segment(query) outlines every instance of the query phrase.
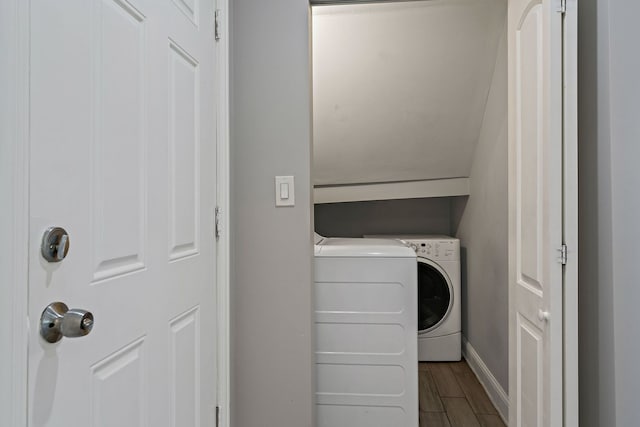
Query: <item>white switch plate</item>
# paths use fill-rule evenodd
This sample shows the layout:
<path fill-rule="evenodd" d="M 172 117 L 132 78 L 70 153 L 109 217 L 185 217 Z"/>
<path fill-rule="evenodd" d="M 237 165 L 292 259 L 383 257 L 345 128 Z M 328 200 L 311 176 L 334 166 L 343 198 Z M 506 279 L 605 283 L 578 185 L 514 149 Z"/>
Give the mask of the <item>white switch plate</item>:
<path fill-rule="evenodd" d="M 294 176 L 275 176 L 275 194 L 276 206 L 295 206 L 294 181 Z M 287 192 L 282 190 L 284 186 L 288 186 L 288 198 L 281 197 Z"/>

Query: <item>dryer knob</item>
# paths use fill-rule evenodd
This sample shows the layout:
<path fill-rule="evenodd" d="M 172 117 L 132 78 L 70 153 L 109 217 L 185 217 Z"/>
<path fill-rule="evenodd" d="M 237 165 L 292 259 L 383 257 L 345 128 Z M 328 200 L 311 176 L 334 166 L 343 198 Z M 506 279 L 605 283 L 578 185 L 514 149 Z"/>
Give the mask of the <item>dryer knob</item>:
<path fill-rule="evenodd" d="M 415 252 L 418 252 L 418 248 L 417 244 L 413 243 L 411 243 L 410 246 Z"/>

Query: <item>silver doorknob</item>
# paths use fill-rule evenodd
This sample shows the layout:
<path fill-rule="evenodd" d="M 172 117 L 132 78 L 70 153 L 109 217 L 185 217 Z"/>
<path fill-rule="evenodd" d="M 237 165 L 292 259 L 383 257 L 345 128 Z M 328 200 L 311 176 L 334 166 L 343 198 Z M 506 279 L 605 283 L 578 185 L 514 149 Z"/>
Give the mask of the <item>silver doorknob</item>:
<path fill-rule="evenodd" d="M 71 338 L 84 336 L 90 333 L 93 327 L 94 321 L 92 313 L 81 309 L 68 309 L 67 305 L 61 302 L 55 302 L 48 305 L 42 313 L 40 324 L 40 334 L 47 342 L 54 343 L 65 337 Z"/>

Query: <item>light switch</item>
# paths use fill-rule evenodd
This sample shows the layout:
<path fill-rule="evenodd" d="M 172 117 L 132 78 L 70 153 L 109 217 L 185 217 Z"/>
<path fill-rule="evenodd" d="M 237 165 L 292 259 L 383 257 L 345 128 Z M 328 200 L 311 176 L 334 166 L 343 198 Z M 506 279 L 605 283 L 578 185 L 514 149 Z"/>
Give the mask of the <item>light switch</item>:
<path fill-rule="evenodd" d="M 275 176 L 275 190 L 276 206 L 295 206 L 294 189 L 294 176 Z"/>
<path fill-rule="evenodd" d="M 280 197 L 282 200 L 286 200 L 289 199 L 289 184 L 287 183 L 280 183 Z"/>

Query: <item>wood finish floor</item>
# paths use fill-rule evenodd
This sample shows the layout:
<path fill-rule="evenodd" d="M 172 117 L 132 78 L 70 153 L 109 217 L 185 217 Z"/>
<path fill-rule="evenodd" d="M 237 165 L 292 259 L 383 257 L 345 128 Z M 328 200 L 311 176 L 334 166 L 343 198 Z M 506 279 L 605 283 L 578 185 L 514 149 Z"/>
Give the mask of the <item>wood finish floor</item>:
<path fill-rule="evenodd" d="M 484 389 L 464 359 L 459 362 L 431 362 L 419 364 L 419 389 L 420 427 L 506 427 L 487 395 Z"/>

